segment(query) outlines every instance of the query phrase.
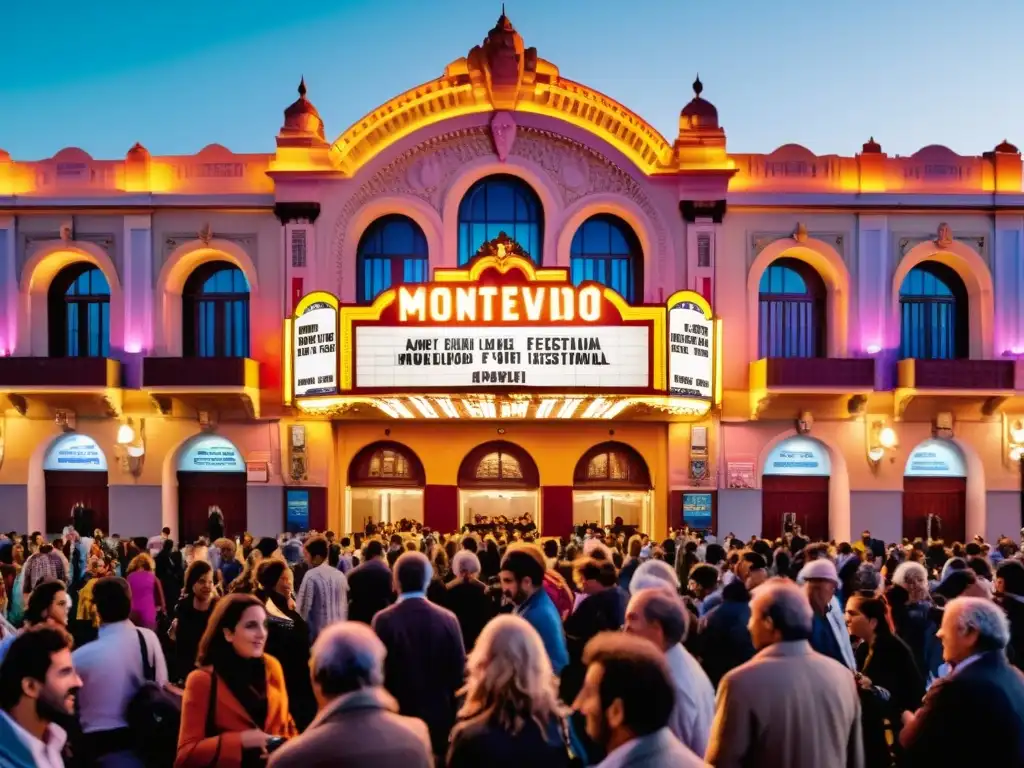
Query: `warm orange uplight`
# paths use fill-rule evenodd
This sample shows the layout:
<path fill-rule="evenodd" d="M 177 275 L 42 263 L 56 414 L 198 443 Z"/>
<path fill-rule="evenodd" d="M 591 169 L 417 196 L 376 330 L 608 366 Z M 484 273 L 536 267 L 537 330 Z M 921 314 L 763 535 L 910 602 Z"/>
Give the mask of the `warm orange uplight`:
<path fill-rule="evenodd" d="M 484 286 L 462 285 L 458 286 L 432 285 L 409 288 L 400 286 L 397 293 L 399 321 L 404 322 L 414 321 L 440 323 L 461 323 L 492 322 L 514 323 L 524 321 L 533 323 L 582 321 L 592 323 L 600 322 L 602 289 L 594 285 L 585 286 L 577 290 L 570 286 L 525 285 Z"/>

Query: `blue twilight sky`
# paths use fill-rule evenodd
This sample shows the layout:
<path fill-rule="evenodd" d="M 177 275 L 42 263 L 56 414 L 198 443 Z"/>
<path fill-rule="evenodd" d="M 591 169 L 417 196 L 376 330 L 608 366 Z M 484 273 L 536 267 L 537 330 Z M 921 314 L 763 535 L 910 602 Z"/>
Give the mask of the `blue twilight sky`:
<path fill-rule="evenodd" d="M 507 12 L 524 39 L 566 76 L 621 100 L 672 140 L 696 70 L 705 84 L 704 96 L 717 105 L 733 152 L 767 152 L 786 142 L 802 143 L 817 153 L 853 154 L 872 134 L 890 154 L 908 154 L 931 142 L 945 144 L 961 154 L 979 154 L 1005 138 L 1024 145 L 1024 3 L 1020 0 L 544 0 L 507 0 Z M 98 158 L 119 158 L 138 140 L 154 154 L 189 154 L 214 141 L 240 152 L 268 152 L 302 73 L 332 140 L 354 121 L 397 93 L 440 75 L 445 65 L 479 43 L 500 13 L 500 3 L 489 0 L 405 0 L 282 2 L 278 0 L 98 0 L 4 0 L 1 19 L 5 32 L 0 54 L 0 147 L 23 161 L 48 157 L 64 146 L 79 146 Z"/>

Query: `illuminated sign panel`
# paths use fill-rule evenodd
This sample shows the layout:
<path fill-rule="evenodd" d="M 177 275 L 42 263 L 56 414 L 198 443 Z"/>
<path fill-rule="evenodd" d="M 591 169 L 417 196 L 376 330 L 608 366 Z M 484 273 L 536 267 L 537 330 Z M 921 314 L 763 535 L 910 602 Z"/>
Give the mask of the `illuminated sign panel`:
<path fill-rule="evenodd" d="M 338 393 L 339 358 L 337 341 L 338 319 L 338 306 L 335 297 L 325 294 L 312 294 L 300 302 L 293 323 L 293 367 L 294 393 L 297 397 Z"/>
<path fill-rule="evenodd" d="M 597 326 L 561 328 L 541 327 L 491 327 L 480 325 L 453 327 L 422 327 L 360 326 L 355 329 L 355 387 L 413 390 L 442 387 L 454 389 L 508 387 L 581 389 L 631 388 L 642 389 L 649 387 L 649 329 L 645 326 Z"/>
<path fill-rule="evenodd" d="M 668 367 L 668 391 L 672 395 L 708 398 L 713 397 L 714 353 L 714 321 L 708 304 L 697 294 L 690 292 L 681 292 L 670 298 L 668 305 L 668 324 L 669 344 Z"/>
<path fill-rule="evenodd" d="M 362 402 L 396 418 L 613 418 L 629 407 L 646 413 L 702 414 L 719 401 L 717 324 L 706 300 L 689 290 L 673 294 L 665 305 L 630 305 L 612 289 L 595 283 L 571 284 L 568 269 L 539 267 L 500 244 L 461 269 L 436 269 L 431 283 L 401 285 L 385 291 L 369 305 L 341 306 L 331 294 L 313 293 L 303 298 L 285 324 L 285 401 L 306 411 L 335 413 Z"/>

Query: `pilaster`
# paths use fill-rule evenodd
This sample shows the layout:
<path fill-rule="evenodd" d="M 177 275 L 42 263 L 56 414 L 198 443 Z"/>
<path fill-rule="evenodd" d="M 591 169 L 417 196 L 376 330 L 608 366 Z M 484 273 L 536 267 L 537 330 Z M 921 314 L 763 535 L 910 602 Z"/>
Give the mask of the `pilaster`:
<path fill-rule="evenodd" d="M 1021 265 L 1022 251 L 1024 244 L 1024 217 L 1017 215 L 1004 215 L 996 214 L 995 221 L 994 256 L 993 261 L 994 305 L 993 356 L 998 357 L 1007 353 L 1024 353 L 1024 313 L 1021 306 L 1024 301 L 1024 270 Z"/>
<path fill-rule="evenodd" d="M 892 388 L 893 368 L 887 363 L 893 356 L 900 343 L 898 322 L 895 328 L 891 328 L 891 278 L 892 274 L 890 249 L 889 224 L 886 216 L 859 216 L 858 221 L 858 248 L 855 266 L 854 288 L 857 300 L 850 303 L 848 350 L 851 356 L 874 356 L 877 361 L 875 369 L 875 389 L 886 390 Z"/>
<path fill-rule="evenodd" d="M 16 222 L 14 216 L 0 217 L 0 356 L 14 355 L 16 351 L 18 334 L 18 312 L 21 305 L 16 264 L 15 234 Z"/>
<path fill-rule="evenodd" d="M 152 221 L 149 215 L 126 215 L 123 224 L 124 262 L 122 283 L 124 314 L 124 334 L 121 357 L 125 373 L 126 386 L 141 386 L 141 359 L 154 350 L 153 332 L 154 292 L 152 241 Z M 112 351 L 117 345 L 117 339 L 111 339 Z"/>

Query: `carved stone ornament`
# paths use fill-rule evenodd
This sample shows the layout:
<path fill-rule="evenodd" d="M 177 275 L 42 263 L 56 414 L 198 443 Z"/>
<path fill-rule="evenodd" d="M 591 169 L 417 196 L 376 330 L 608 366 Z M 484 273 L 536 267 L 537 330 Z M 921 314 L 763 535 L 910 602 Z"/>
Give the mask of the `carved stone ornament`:
<path fill-rule="evenodd" d="M 207 222 L 201 230 L 197 234 L 200 241 L 206 246 L 208 246 L 213 238 L 213 231 L 211 225 Z"/>
<path fill-rule="evenodd" d="M 71 223 L 66 223 L 60 226 L 60 239 L 66 244 L 72 242 L 74 238 L 73 227 Z"/>
<path fill-rule="evenodd" d="M 801 222 L 797 224 L 797 226 L 792 236 L 795 241 L 802 244 L 806 242 L 808 238 L 808 233 L 806 225 Z"/>
<path fill-rule="evenodd" d="M 492 137 L 496 154 L 501 162 L 505 162 L 512 150 L 516 134 L 517 126 L 511 112 L 501 111 L 494 115 L 490 123 Z"/>
<path fill-rule="evenodd" d="M 938 228 L 935 243 L 938 247 L 945 248 L 949 247 L 953 241 L 953 237 L 951 228 L 946 222 L 942 222 Z"/>
<path fill-rule="evenodd" d="M 526 259 L 531 259 L 530 255 L 525 251 L 519 243 L 511 238 L 504 232 L 500 232 L 493 240 L 483 243 L 474 257 L 491 256 L 495 257 L 499 264 L 503 265 L 506 259 L 512 256 L 519 256 Z"/>

